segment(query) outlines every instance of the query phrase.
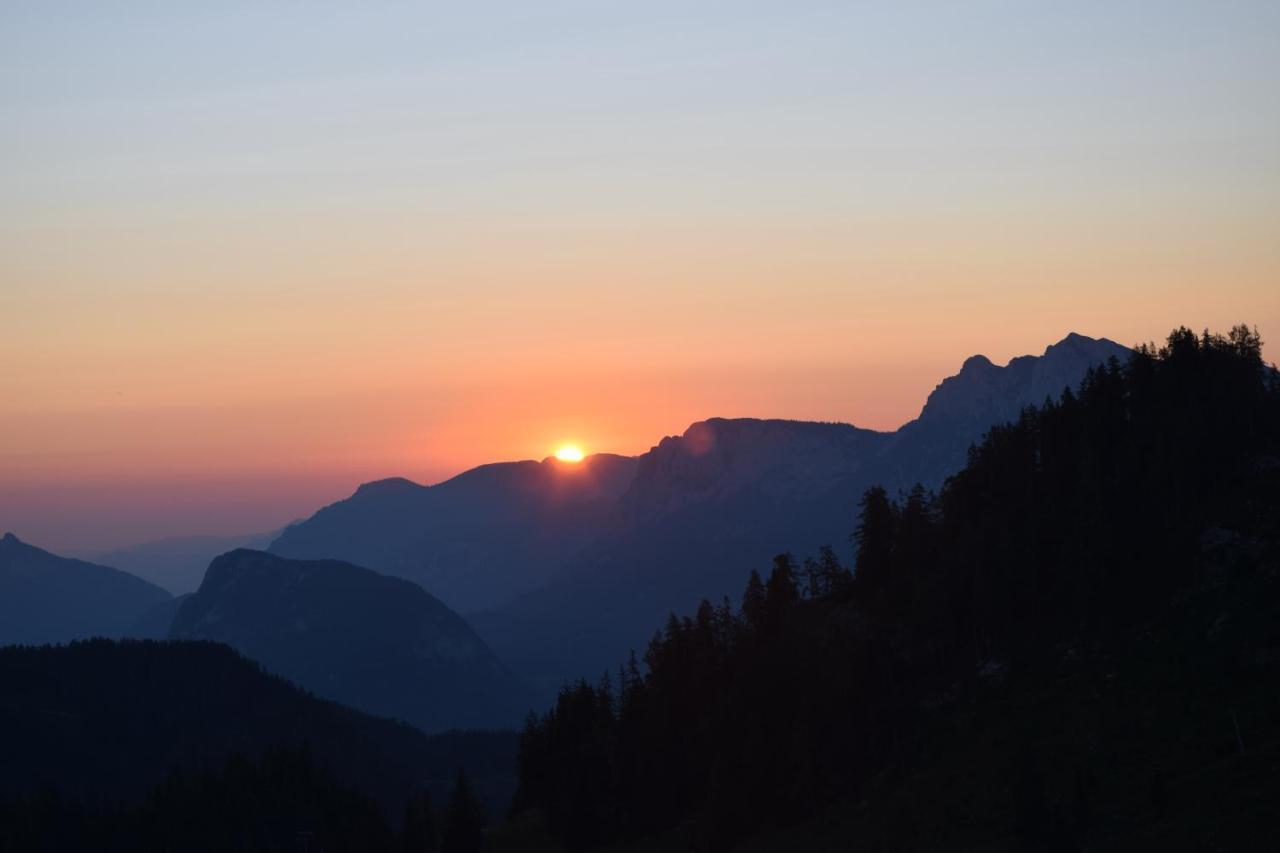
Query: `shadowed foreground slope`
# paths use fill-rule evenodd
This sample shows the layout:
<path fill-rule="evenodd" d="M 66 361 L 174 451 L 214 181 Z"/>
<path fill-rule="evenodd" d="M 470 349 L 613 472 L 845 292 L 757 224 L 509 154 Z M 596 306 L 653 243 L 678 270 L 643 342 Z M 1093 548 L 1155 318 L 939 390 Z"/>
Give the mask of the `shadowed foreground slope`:
<path fill-rule="evenodd" d="M 329 774 L 338 786 L 351 787 L 378 803 L 386 816 L 396 820 L 411 797 L 428 791 L 441 803 L 458 768 L 466 767 L 485 798 L 495 806 L 509 796 L 516 735 L 505 733 L 456 733 L 428 736 L 404 724 L 379 719 L 315 697 L 264 671 L 226 646 L 209 642 L 92 641 L 59 646 L 0 648 L 0 801 L 49 795 L 95 812 L 141 803 L 174 770 L 221 770 L 232 755 L 256 762 L 273 751 L 306 749 L 312 766 Z"/>
<path fill-rule="evenodd" d="M 993 430 L 936 497 L 920 489 L 896 501 L 875 487 L 864 494 L 856 535 L 860 548 L 852 572 L 829 552 L 802 566 L 780 556 L 767 580 L 753 577 L 737 610 L 705 604 L 692 618 L 671 618 L 646 653 L 647 673 L 626 666 L 612 682 L 572 686 L 523 736 L 513 838 L 539 820 L 570 849 L 919 850 L 1269 849 L 1280 826 L 1280 716 L 1274 696 L 1280 667 L 1280 382 L 1261 362 L 1258 338 L 1240 327 L 1227 338 L 1176 331 L 1165 346 L 1091 372 L 1078 392 Z"/>

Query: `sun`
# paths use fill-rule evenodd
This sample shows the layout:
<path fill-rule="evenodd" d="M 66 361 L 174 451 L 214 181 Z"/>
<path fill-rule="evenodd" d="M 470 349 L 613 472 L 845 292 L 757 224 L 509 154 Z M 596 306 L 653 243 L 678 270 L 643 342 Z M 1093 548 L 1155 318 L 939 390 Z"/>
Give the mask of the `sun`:
<path fill-rule="evenodd" d="M 584 453 L 578 446 L 571 444 L 565 444 L 558 448 L 555 453 L 555 457 L 562 462 L 576 463 L 582 461 L 584 457 Z"/>

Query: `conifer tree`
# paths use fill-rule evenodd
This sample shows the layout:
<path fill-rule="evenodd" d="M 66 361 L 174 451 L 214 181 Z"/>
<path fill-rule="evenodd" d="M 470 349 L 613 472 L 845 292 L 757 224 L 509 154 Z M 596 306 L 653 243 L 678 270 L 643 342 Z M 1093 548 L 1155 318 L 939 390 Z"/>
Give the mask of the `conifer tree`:
<path fill-rule="evenodd" d="M 441 837 L 440 853 L 479 853 L 483 843 L 483 816 L 481 806 L 474 794 L 465 771 L 459 769 L 445 814 Z"/>
<path fill-rule="evenodd" d="M 890 574 L 895 527 L 895 509 L 885 489 L 880 486 L 874 486 L 866 491 L 861 501 L 859 520 L 853 537 L 858 550 L 855 562 L 854 582 L 864 596 L 873 595 L 885 585 Z"/>
<path fill-rule="evenodd" d="M 765 587 L 759 573 L 753 569 L 750 574 L 742 599 L 741 612 L 748 628 L 752 630 L 760 630 L 763 626 L 766 618 L 767 598 Z"/>

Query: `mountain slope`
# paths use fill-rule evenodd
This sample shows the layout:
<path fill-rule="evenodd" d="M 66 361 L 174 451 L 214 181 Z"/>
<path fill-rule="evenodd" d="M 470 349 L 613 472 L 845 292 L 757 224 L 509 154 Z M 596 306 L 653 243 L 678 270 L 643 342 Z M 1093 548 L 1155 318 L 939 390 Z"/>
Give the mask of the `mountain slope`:
<path fill-rule="evenodd" d="M 89 559 L 102 564 L 116 567 L 142 578 L 167 590 L 175 596 L 193 592 L 198 588 L 208 565 L 218 555 L 239 548 L 264 549 L 282 532 L 277 530 L 272 532 L 229 536 L 195 536 L 177 537 L 141 543 L 91 555 Z"/>
<path fill-rule="evenodd" d="M 920 491 L 895 501 L 879 487 L 866 491 L 857 529 L 861 548 L 852 571 L 836 565 L 814 586 L 785 559 L 735 608 L 705 608 L 667 623 L 645 652 L 646 672 L 627 667 L 613 684 L 567 686 L 552 710 L 525 729 L 516 807 L 541 812 L 541 824 L 572 849 L 855 850 L 1258 850 L 1274 848 L 1280 729 L 1274 693 L 1280 662 L 1280 382 L 1262 369 L 1257 334 L 1238 326 L 1226 337 L 1177 330 L 1164 348 L 1093 373 L 1076 394 L 993 430 L 936 498 Z"/>
<path fill-rule="evenodd" d="M 682 436 L 668 438 L 639 458 L 635 480 L 619 502 L 623 523 L 566 563 L 563 574 L 543 587 L 487 612 L 468 614 L 472 623 L 502 658 L 523 674 L 551 688 L 566 678 L 597 673 L 643 645 L 669 612 L 691 611 L 701 598 L 738 597 L 750 566 L 764 569 L 777 553 L 814 554 L 823 545 L 843 546 L 852 530 L 857 500 L 871 483 L 883 483 L 893 494 L 920 481 L 933 488 L 962 466 L 968 449 L 991 426 L 1016 417 L 1019 411 L 1080 382 L 1089 368 L 1129 352 L 1113 342 L 1070 335 L 1038 356 L 1023 356 L 1000 368 L 977 355 L 933 391 L 919 418 L 892 433 L 876 433 L 847 425 L 774 420 L 714 419 L 692 425 Z"/>
<path fill-rule="evenodd" d="M 515 727 L 531 705 L 532 697 L 461 618 L 415 584 L 335 560 L 311 561 L 291 560 L 259 551 L 236 550 L 213 560 L 198 591 L 182 603 L 170 627 L 173 639 L 201 639 L 225 642 L 275 672 L 322 696 L 371 713 L 403 719 L 427 731 L 461 728 Z"/>
<path fill-rule="evenodd" d="M 308 519 L 286 528 L 268 550 L 284 557 L 342 559 L 417 582 L 457 610 L 480 609 L 543 584 L 567 557 L 591 539 L 606 521 L 615 502 L 632 479 L 636 464 L 633 458 L 598 453 L 572 465 L 552 459 L 480 466 L 434 486 L 422 486 L 401 478 L 363 484 L 351 497 L 322 509 Z"/>
<path fill-rule="evenodd" d="M 441 803 L 457 767 L 465 766 L 492 803 L 508 795 L 515 742 L 513 734 L 451 734 L 430 737 L 406 725 L 373 717 L 310 695 L 225 646 L 212 643 L 93 640 L 57 647 L 0 649 L 0 683 L 5 687 L 0 707 L 0 798 L 36 793 L 48 786 L 64 798 L 89 804 L 135 802 L 161 783 L 172 769 L 218 768 L 234 752 L 256 759 L 271 749 L 304 747 L 343 784 L 354 785 L 379 800 L 392 818 L 398 818 L 409 796 L 428 789 Z"/>
<path fill-rule="evenodd" d="M 979 441 L 991 426 L 1015 420 L 1023 407 L 1041 405 L 1048 399 L 1057 400 L 1066 388 L 1076 389 L 1090 367 L 1100 366 L 1112 358 L 1125 362 L 1131 350 L 1105 338 L 1094 339 L 1074 333 L 1047 347 L 1041 356 L 1023 356 L 1011 359 L 1005 367 L 997 366 L 984 356 L 976 355 L 966 360 L 957 374 L 943 380 L 930 394 L 918 418 L 900 427 L 885 452 L 878 479 L 885 485 L 908 486 L 918 481 L 934 489 L 964 465 L 969 446 Z"/>
<path fill-rule="evenodd" d="M 552 689 L 563 680 L 612 668 L 631 648 L 640 648 L 669 612 L 694 608 L 702 597 L 737 596 L 745 579 L 742 566 L 765 566 L 773 554 L 843 541 L 852 523 L 852 508 L 872 461 L 888 439 L 886 435 L 845 425 L 776 420 L 714 419 L 692 425 L 682 436 L 667 438 L 641 458 L 635 482 L 620 502 L 620 524 L 569 562 L 557 580 L 494 611 L 471 614 L 467 617 L 501 657 L 521 673 Z"/>
<path fill-rule="evenodd" d="M 917 418 L 892 433 L 878 433 L 843 424 L 715 418 L 693 424 L 682 435 L 668 437 L 636 459 L 593 457 L 579 469 L 552 462 L 483 466 L 432 488 L 397 480 L 364 485 L 352 498 L 321 510 L 305 523 L 287 529 L 270 550 L 286 555 L 346 559 L 418 581 L 463 612 L 504 661 L 545 686 L 596 672 L 642 644 L 667 612 L 692 608 L 701 597 L 737 596 L 745 581 L 744 566 L 764 567 L 776 552 L 813 553 L 821 546 L 847 543 L 857 500 L 868 485 L 878 481 L 894 492 L 920 482 L 934 489 L 964 464 L 967 450 L 988 428 L 1079 383 L 1089 368 L 1129 352 L 1114 342 L 1071 334 L 1036 356 L 1017 357 L 1002 367 L 979 355 L 967 360 L 957 374 L 939 383 Z M 589 474 L 590 490 L 567 476 Z"/>
<path fill-rule="evenodd" d="M 164 640 L 169 638 L 174 619 L 182 605 L 194 593 L 188 593 L 174 597 L 152 607 L 140 614 L 124 632 L 124 636 L 133 639 L 141 639 Z"/>
<path fill-rule="evenodd" d="M 95 636 L 118 637 L 124 634 L 142 613 L 170 599 L 167 592 L 141 579 L 109 567 L 58 556 L 23 542 L 10 532 L 0 538 L 0 644 L 20 643 L 27 644 L 54 643 Z"/>

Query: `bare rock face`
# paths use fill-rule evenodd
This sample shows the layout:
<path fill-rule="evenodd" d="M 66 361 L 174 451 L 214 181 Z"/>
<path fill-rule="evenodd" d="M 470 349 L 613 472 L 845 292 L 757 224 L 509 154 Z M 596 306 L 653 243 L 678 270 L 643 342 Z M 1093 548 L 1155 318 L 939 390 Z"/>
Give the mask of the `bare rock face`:
<path fill-rule="evenodd" d="M 621 502 L 623 514 L 633 520 L 647 519 L 751 488 L 778 500 L 809 497 L 825 492 L 841 479 L 853 475 L 865 466 L 886 439 L 886 435 L 845 424 L 774 420 L 716 418 L 692 424 L 681 436 L 667 437 L 639 459 L 636 476 Z"/>
<path fill-rule="evenodd" d="M 1004 367 L 995 366 L 986 356 L 975 355 L 965 361 L 959 373 L 942 381 L 930 395 L 919 417 L 919 421 L 943 420 L 980 425 L 982 429 L 1016 417 L 1020 409 L 1027 405 L 1040 405 L 1047 399 L 1057 399 L 1067 387 L 1076 388 L 1089 368 L 1102 364 L 1112 357 L 1122 360 L 1128 357 L 1129 349 L 1105 338 L 1097 340 L 1073 333 L 1046 349 L 1040 357 L 1030 355 L 1014 358 Z"/>
<path fill-rule="evenodd" d="M 1123 362 L 1131 351 L 1108 339 L 1094 339 L 1073 333 L 1045 349 L 1041 356 L 1020 356 L 1001 368 L 980 354 L 966 359 L 958 373 L 943 380 L 929 396 L 918 418 L 900 428 L 884 454 L 881 477 L 886 485 L 905 487 L 919 481 L 932 488 L 963 466 L 969 446 L 977 442 L 990 427 L 1016 419 L 1024 407 L 1058 399 L 1066 388 L 1075 389 L 1090 368 L 1102 365 L 1114 357 Z"/>

